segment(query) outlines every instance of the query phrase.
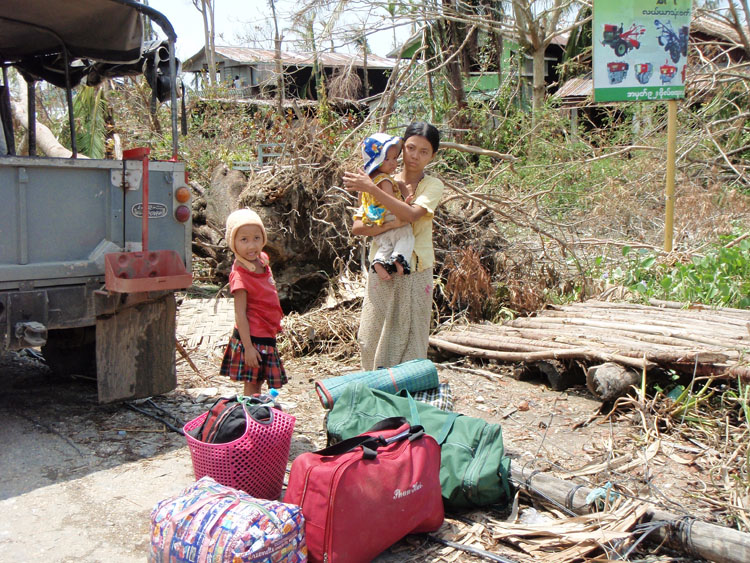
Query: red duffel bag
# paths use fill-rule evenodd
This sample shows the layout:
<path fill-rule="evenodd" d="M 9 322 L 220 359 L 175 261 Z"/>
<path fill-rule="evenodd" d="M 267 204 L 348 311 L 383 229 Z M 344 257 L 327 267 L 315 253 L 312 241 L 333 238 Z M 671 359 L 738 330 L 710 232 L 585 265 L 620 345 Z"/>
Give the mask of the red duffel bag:
<path fill-rule="evenodd" d="M 325 449 L 300 455 L 293 461 L 284 503 L 300 505 L 306 524 L 306 537 L 310 562 L 348 563 L 368 562 L 407 534 L 435 531 L 442 525 L 444 514 L 439 476 L 440 464 L 440 449 L 436 441 L 425 433 L 421 426 L 410 426 L 405 418 L 396 417 L 383 420 L 367 432 Z"/>

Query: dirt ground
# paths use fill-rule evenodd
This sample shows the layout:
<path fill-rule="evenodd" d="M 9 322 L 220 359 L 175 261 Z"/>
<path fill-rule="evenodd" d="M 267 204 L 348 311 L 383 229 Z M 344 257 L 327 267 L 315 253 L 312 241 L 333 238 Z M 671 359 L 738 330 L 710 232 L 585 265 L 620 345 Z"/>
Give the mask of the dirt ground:
<path fill-rule="evenodd" d="M 144 561 L 149 545 L 149 512 L 159 500 L 178 493 L 193 482 L 190 455 L 183 436 L 167 429 L 163 423 L 121 405 L 98 405 L 94 382 L 83 379 L 60 381 L 51 375 L 46 365 L 31 352 L 10 353 L 0 358 L 0 414 L 4 423 L 0 424 L 0 512 L 0 561 L 119 562 Z M 516 463 L 571 479 L 569 472 L 607 459 L 633 462 L 619 470 L 579 477 L 575 482 L 598 487 L 611 480 L 638 497 L 660 502 L 671 511 L 688 510 L 694 515 L 711 521 L 714 507 L 690 494 L 703 483 L 695 475 L 701 471 L 700 460 L 688 464 L 685 455 L 692 445 L 663 437 L 657 453 L 644 462 L 644 452 L 649 451 L 637 417 L 628 415 L 601 425 L 601 419 L 585 424 L 600 407 L 582 384 L 563 392 L 552 391 L 543 381 L 518 381 L 508 376 L 509 367 L 491 366 L 497 376 L 439 366 L 440 379 L 451 384 L 456 411 L 502 424 L 506 449 Z M 340 363 L 321 356 L 286 361 L 291 380 L 280 396 L 283 408 L 297 417 L 291 457 L 325 446 L 324 411 L 314 391 L 313 381 L 355 370 L 356 362 Z M 236 394 L 241 386 L 217 375 L 219 360 L 215 351 L 196 348 L 189 351 L 199 375 L 183 359 L 178 362 L 179 387 L 174 392 L 135 405 L 179 424 L 153 408 L 154 403 L 184 423 L 202 413 L 218 396 Z M 377 561 L 471 561 L 480 559 L 421 538 L 407 538 L 379 557 Z M 533 561 L 529 556 L 474 529 L 474 544 L 516 561 Z M 444 539 L 457 540 L 466 535 L 467 524 L 479 513 L 449 515 L 441 532 Z M 501 518 L 503 511 L 493 510 L 487 512 Z"/>

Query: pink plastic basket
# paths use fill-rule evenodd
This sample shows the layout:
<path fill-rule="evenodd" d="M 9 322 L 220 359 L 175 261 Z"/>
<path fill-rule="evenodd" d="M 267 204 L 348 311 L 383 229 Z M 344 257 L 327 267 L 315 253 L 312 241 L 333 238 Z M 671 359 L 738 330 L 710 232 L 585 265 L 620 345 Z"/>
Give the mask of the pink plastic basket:
<path fill-rule="evenodd" d="M 243 490 L 253 497 L 272 500 L 278 499 L 282 490 L 294 426 L 296 420 L 294 416 L 272 407 L 270 420 L 263 422 L 257 421 L 246 412 L 246 430 L 243 436 L 232 442 L 221 444 L 213 444 L 200 441 L 192 437 L 189 432 L 201 425 L 208 414 L 208 411 L 184 425 L 184 431 L 190 451 L 196 480 L 208 475 L 223 485 Z"/>

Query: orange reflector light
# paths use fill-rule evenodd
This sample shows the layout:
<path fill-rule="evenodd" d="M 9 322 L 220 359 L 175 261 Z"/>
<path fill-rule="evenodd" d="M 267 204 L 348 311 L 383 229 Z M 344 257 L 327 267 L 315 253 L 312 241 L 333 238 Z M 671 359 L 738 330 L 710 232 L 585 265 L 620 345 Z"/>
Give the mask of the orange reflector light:
<path fill-rule="evenodd" d="M 175 218 L 180 222 L 185 222 L 189 219 L 191 215 L 191 211 L 186 205 L 181 205 L 176 208 L 175 213 Z"/>
<path fill-rule="evenodd" d="M 176 190 L 175 194 L 175 198 L 178 202 L 182 203 L 186 203 L 190 198 L 190 192 L 188 188 L 183 186 Z"/>

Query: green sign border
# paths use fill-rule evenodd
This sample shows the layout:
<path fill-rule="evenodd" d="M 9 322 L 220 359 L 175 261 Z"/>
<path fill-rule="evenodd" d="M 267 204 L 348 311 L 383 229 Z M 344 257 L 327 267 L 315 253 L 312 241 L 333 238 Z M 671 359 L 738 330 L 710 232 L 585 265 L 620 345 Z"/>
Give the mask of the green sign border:
<path fill-rule="evenodd" d="M 626 89 L 622 88 L 600 88 L 594 89 L 594 102 L 600 102 L 623 101 L 659 101 L 663 100 L 684 98 L 684 86 L 652 86 L 654 87 L 630 88 Z"/>

